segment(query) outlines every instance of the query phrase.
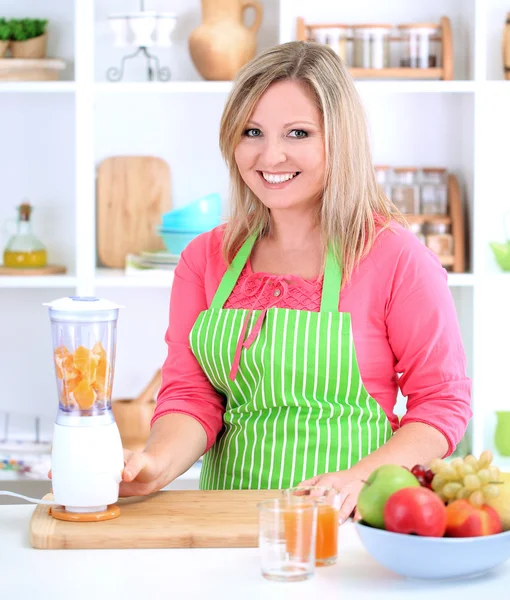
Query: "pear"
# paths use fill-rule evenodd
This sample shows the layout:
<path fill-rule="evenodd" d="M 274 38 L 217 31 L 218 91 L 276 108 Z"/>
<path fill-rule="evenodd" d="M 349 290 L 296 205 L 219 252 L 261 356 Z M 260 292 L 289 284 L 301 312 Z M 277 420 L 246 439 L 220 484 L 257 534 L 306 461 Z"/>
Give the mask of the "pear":
<path fill-rule="evenodd" d="M 495 498 L 486 500 L 485 503 L 494 509 L 498 514 L 501 520 L 503 532 L 510 530 L 510 473 L 506 472 L 501 472 L 498 480 L 503 483 L 498 484 L 500 491 L 499 495 Z"/>

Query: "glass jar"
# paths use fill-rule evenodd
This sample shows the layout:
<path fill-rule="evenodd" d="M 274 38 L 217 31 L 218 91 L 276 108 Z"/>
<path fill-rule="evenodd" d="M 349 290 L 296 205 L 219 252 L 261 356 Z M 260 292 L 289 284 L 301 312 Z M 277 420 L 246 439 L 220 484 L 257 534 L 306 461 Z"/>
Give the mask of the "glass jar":
<path fill-rule="evenodd" d="M 3 254 L 3 263 L 5 267 L 14 268 L 36 268 L 45 267 L 47 263 L 47 252 L 46 248 L 38 238 L 33 234 L 31 217 L 32 211 L 32 206 L 28 203 L 23 203 L 18 208 L 17 231 L 9 240 Z"/>
<path fill-rule="evenodd" d="M 440 57 L 441 45 L 441 38 L 439 28 L 437 24 L 409 24 L 399 25 L 398 28 L 402 42 L 402 50 L 400 62 L 400 67 L 417 68 L 423 69 L 439 67 L 441 63 Z"/>
<path fill-rule="evenodd" d="M 421 171 L 420 183 L 421 193 L 421 210 L 422 214 L 433 215 L 446 215 L 448 207 L 447 177 L 445 168 L 423 168 Z"/>
<path fill-rule="evenodd" d="M 331 27 L 319 29 L 317 29 L 316 33 L 323 32 L 320 36 L 321 41 L 319 42 L 328 45 L 347 65 L 347 45 L 349 29 L 349 26 L 345 25 L 335 25 Z"/>
<path fill-rule="evenodd" d="M 388 199 L 391 199 L 391 170 L 389 166 L 376 165 L 374 168 L 376 176 L 376 180 L 379 185 Z"/>
<path fill-rule="evenodd" d="M 419 240 L 424 244 L 426 244 L 426 238 L 423 232 L 423 224 L 419 223 L 411 223 L 410 226 L 410 231 L 414 233 Z"/>
<path fill-rule="evenodd" d="M 389 67 L 390 59 L 390 33 L 392 29 L 392 25 L 380 24 L 374 25 L 357 25 L 353 26 L 354 51 L 354 67 L 368 69 L 380 69 Z"/>
<path fill-rule="evenodd" d="M 393 169 L 393 178 L 391 198 L 393 203 L 400 212 L 404 214 L 420 214 L 419 206 L 420 202 L 419 187 L 417 183 L 417 169 L 414 167 L 401 167 Z"/>
<path fill-rule="evenodd" d="M 438 256 L 448 256 L 453 254 L 454 248 L 454 241 L 450 225 L 443 223 L 426 223 L 425 233 L 426 245 L 431 250 Z"/>

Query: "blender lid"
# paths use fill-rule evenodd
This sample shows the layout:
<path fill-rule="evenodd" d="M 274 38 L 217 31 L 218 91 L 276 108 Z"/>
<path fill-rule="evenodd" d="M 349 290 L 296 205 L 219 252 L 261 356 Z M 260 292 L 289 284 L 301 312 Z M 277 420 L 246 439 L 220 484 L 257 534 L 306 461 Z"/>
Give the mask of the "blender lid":
<path fill-rule="evenodd" d="M 110 301 L 93 296 L 71 296 L 57 299 L 48 303 L 43 303 L 44 306 L 48 306 L 53 310 L 65 312 L 91 312 L 115 310 L 116 309 L 123 308 L 123 306 Z"/>

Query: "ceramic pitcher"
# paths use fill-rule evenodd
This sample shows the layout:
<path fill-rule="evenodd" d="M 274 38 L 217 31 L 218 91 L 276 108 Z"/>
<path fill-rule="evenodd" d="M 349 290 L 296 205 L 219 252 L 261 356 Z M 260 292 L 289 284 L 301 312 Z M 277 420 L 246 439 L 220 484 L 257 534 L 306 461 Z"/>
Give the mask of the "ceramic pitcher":
<path fill-rule="evenodd" d="M 191 33 L 189 40 L 189 48 L 194 65 L 205 80 L 228 81 L 232 80 L 241 67 L 255 56 L 257 41 L 257 33 L 261 23 L 263 12 L 262 6 L 258 0 L 202 0 L 202 24 Z M 245 11 L 249 8 L 253 8 L 255 12 L 255 19 L 252 27 L 244 24 Z"/>

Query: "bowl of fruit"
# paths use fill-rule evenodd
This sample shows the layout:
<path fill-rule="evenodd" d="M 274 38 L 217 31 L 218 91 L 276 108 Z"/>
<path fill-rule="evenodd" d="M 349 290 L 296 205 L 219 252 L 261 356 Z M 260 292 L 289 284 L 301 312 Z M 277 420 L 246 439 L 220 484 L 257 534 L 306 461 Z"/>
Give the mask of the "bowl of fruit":
<path fill-rule="evenodd" d="M 418 464 L 410 470 L 397 465 L 384 465 L 373 471 L 364 484 L 358 499 L 358 510 L 362 519 L 356 523 L 357 532 L 365 548 L 377 562 L 394 572 L 406 577 L 424 579 L 448 579 L 470 577 L 482 574 L 502 564 L 510 558 L 510 473 L 500 473 L 499 468 L 492 464 L 493 457 L 491 451 L 484 451 L 478 460 L 472 455 L 447 461 L 439 459 L 432 460 L 429 469 Z"/>

